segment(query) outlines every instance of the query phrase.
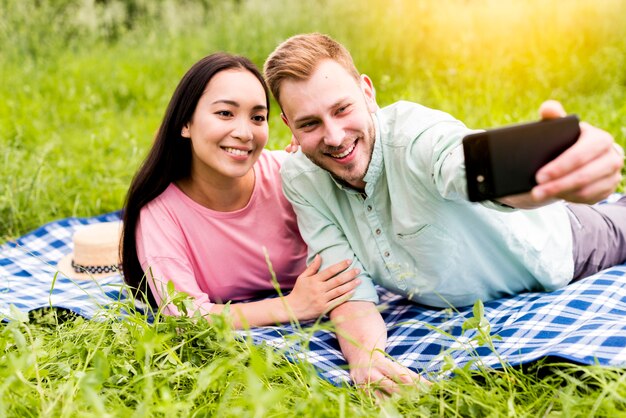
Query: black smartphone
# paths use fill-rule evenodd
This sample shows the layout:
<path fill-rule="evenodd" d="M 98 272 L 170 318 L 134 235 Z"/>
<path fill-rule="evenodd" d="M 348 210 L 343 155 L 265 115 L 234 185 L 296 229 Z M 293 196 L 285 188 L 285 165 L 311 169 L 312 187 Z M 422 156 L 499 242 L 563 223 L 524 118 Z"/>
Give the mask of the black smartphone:
<path fill-rule="evenodd" d="M 580 134 L 579 121 L 576 115 L 570 115 L 565 117 L 492 129 L 467 135 L 463 140 L 463 144 L 468 195 L 470 201 L 481 201 L 530 191 L 536 185 L 535 174 L 543 166 L 554 159 L 576 142 Z"/>

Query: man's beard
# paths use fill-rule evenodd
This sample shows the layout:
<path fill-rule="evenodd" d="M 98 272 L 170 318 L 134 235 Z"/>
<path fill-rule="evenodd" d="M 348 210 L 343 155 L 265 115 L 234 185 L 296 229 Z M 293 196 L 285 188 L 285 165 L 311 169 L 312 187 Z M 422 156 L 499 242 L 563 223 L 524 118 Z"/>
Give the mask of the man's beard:
<path fill-rule="evenodd" d="M 355 187 L 351 183 L 364 181 L 363 180 L 369 168 L 369 166 L 373 153 L 375 138 L 375 130 L 373 122 L 368 128 L 367 132 L 367 136 L 364 136 L 358 139 L 359 143 L 357 146 L 360 147 L 365 146 L 369 148 L 366 151 L 368 160 L 362 173 L 358 173 L 354 176 L 347 176 L 332 172 L 324 163 L 316 158 L 307 155 L 307 158 L 316 165 L 329 173 L 338 183 L 354 189 Z M 360 161 L 354 161 L 355 166 Z M 346 172 L 350 173 L 349 168 Z M 329 159 L 333 157 L 325 157 Z"/>

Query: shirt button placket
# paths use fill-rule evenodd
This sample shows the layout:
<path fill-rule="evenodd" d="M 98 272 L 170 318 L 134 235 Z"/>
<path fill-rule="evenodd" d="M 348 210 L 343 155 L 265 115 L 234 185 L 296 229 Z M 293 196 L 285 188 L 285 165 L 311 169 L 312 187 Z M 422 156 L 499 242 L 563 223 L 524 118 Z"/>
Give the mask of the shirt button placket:
<path fill-rule="evenodd" d="M 397 268 L 393 267 L 393 263 L 391 261 L 391 254 L 389 244 L 385 238 L 378 219 L 372 205 L 367 200 L 363 203 L 365 204 L 366 217 L 373 232 L 373 237 L 379 250 L 383 260 L 382 261 L 385 265 L 391 277 L 395 277 L 398 276 Z M 406 282 L 403 280 L 394 280 L 392 279 L 396 286 L 403 291 L 407 288 Z"/>

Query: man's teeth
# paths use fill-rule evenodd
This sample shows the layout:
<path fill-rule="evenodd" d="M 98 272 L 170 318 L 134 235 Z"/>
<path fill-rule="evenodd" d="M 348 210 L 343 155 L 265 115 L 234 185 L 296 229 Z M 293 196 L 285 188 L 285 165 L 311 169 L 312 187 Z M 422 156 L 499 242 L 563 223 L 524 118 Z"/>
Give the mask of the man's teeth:
<path fill-rule="evenodd" d="M 330 155 L 334 158 L 343 158 L 348 155 L 352 152 L 356 144 L 354 144 L 349 148 L 347 149 L 343 152 L 339 154 L 332 154 Z"/>
<path fill-rule="evenodd" d="M 241 150 L 233 148 L 228 147 L 224 147 L 224 150 L 229 153 L 239 156 L 249 155 L 247 154 L 250 152 L 243 150 Z"/>

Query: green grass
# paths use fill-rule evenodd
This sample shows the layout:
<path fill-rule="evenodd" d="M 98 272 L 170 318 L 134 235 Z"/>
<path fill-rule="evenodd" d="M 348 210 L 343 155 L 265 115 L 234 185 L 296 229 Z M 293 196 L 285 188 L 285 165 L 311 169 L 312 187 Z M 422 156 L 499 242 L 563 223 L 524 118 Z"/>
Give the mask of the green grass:
<path fill-rule="evenodd" d="M 48 221 L 69 216 L 89 216 L 119 209 L 131 178 L 148 149 L 174 87 L 193 62 L 218 49 L 250 56 L 259 66 L 278 43 L 294 33 L 316 31 L 329 33 L 350 48 L 359 69 L 372 77 L 381 106 L 403 98 L 449 112 L 473 127 L 487 127 L 536 118 L 539 105 L 545 98 L 561 99 L 567 110 L 609 131 L 621 143 L 626 145 L 626 1 L 614 0 L 529 0 L 353 1 L 325 0 L 311 1 L 113 0 L 96 2 L 84 0 L 5 0 L 0 3 L 0 227 L 0 241 L 16 237 Z M 297 416 L 391 416 L 410 415 L 543 416 L 617 416 L 626 410 L 626 386 L 622 369 L 568 366 L 493 373 L 458 370 L 456 377 L 437 384 L 427 393 L 412 390 L 380 403 L 353 388 L 337 388 L 320 379 L 310 367 L 290 364 L 276 352 L 238 341 L 226 325 L 170 318 L 151 326 L 138 314 L 125 321 L 110 320 L 98 322 L 50 315 L 34 320 L 14 321 L 0 328 L 0 416 Z M 281 148 L 290 138 L 274 103 L 271 118 L 271 148 Z"/>

